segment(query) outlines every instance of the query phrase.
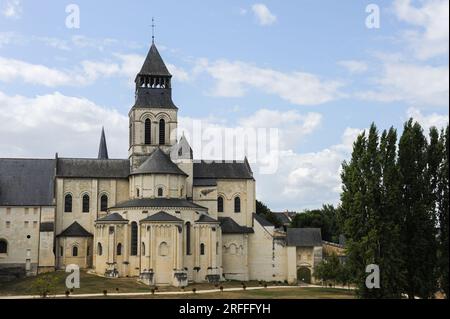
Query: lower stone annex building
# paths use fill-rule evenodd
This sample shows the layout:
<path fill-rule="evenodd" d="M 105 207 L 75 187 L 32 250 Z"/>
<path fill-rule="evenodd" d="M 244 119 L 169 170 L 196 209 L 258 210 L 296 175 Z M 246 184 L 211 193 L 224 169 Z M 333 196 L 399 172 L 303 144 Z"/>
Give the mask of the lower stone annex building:
<path fill-rule="evenodd" d="M 0 159 L 0 276 L 34 275 L 38 273 L 63 269 L 71 263 L 108 277 L 135 277 L 150 285 L 165 285 L 184 286 L 191 282 L 234 280 L 246 281 L 251 280 L 296 282 L 298 275 L 307 281 L 316 263 L 322 259 L 322 243 L 320 229 L 295 229 L 279 230 L 255 213 L 255 181 L 249 162 L 198 162 L 193 160 L 193 151 L 184 136 L 178 141 L 176 135 L 178 109 L 172 101 L 171 76 L 153 42 L 140 72 L 136 76 L 136 100 L 129 113 L 129 158 L 121 160 L 109 159 L 105 135 L 102 130 L 98 159 L 61 158 L 45 159 Z"/>

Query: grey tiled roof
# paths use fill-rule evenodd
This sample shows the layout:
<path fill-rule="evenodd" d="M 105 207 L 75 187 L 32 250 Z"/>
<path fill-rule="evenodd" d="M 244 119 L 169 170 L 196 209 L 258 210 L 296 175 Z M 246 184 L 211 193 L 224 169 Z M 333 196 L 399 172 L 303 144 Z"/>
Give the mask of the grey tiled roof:
<path fill-rule="evenodd" d="M 202 214 L 198 220 L 197 219 L 196 223 L 219 223 L 219 221 L 213 218 L 208 215 L 204 214 Z"/>
<path fill-rule="evenodd" d="M 148 75 L 167 76 L 171 76 L 171 75 L 166 66 L 162 58 L 157 49 L 155 44 L 152 45 L 149 51 L 139 74 L 140 75 Z"/>
<path fill-rule="evenodd" d="M 322 242 L 321 229 L 319 228 L 287 228 L 287 246 L 308 247 L 321 246 Z"/>
<path fill-rule="evenodd" d="M 224 234 L 243 234 L 254 233 L 253 229 L 249 227 L 241 226 L 235 222 L 232 218 L 228 217 L 219 217 L 219 220 L 223 235 Z"/>
<path fill-rule="evenodd" d="M 53 232 L 54 230 L 54 223 L 52 222 L 44 222 L 40 224 L 40 232 Z"/>
<path fill-rule="evenodd" d="M 60 177 L 85 178 L 128 178 L 130 171 L 130 164 L 128 160 L 116 160 L 110 159 L 106 160 L 92 159 L 76 159 L 60 158 L 57 162 L 57 176 Z"/>
<path fill-rule="evenodd" d="M 197 178 L 193 179 L 193 185 L 194 187 L 211 186 L 217 186 L 217 180 L 215 179 L 195 179 Z"/>
<path fill-rule="evenodd" d="M 263 217 L 257 214 L 253 214 L 254 219 L 263 226 L 266 227 L 273 227 L 274 225 L 268 221 Z"/>
<path fill-rule="evenodd" d="M 117 213 L 113 213 L 106 216 L 97 220 L 97 222 L 126 222 L 129 220 L 124 219 L 121 215 Z"/>
<path fill-rule="evenodd" d="M 143 222 L 182 222 L 184 221 L 176 217 L 165 212 L 161 212 L 154 214 L 140 221 Z"/>
<path fill-rule="evenodd" d="M 146 207 L 169 208 L 191 208 L 195 210 L 207 210 L 207 208 L 203 207 L 185 199 L 171 198 L 172 199 L 164 198 L 138 198 L 140 199 L 135 199 L 124 202 L 119 203 L 113 208 L 127 208 Z"/>
<path fill-rule="evenodd" d="M 239 162 L 217 162 L 204 161 L 200 162 L 194 162 L 194 167 L 193 171 L 194 179 L 253 179 L 253 174 L 251 170 L 250 166 L 247 161 Z"/>
<path fill-rule="evenodd" d="M 99 148 L 98 159 L 106 160 L 109 159 L 108 153 L 106 140 L 104 128 L 102 128 L 102 130 L 100 142 Z"/>
<path fill-rule="evenodd" d="M 174 103 L 172 99 L 172 94 L 170 88 L 160 89 L 162 88 L 146 88 L 140 87 L 137 92 L 136 99 L 135 103 L 133 107 L 136 108 L 155 108 L 174 109 L 178 109 Z"/>
<path fill-rule="evenodd" d="M 0 206 L 52 206 L 54 195 L 54 178 L 56 161 L 49 159 L 0 159 Z"/>
<path fill-rule="evenodd" d="M 92 237 L 94 236 L 90 233 L 77 222 L 75 222 L 67 228 L 56 237 Z"/>
<path fill-rule="evenodd" d="M 288 216 L 285 215 L 288 213 L 282 212 L 273 212 L 274 215 L 280 223 L 285 224 L 287 224 L 291 222 Z"/>
<path fill-rule="evenodd" d="M 171 161 L 170 157 L 166 154 L 158 147 L 136 170 L 132 172 L 132 175 L 143 174 L 167 174 L 182 175 L 187 176 L 187 174 L 180 169 L 176 164 Z"/>

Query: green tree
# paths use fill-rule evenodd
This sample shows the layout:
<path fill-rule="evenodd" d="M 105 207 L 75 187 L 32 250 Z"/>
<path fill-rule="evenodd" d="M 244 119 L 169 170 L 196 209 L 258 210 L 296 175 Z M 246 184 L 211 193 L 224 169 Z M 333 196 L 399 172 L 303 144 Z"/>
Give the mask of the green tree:
<path fill-rule="evenodd" d="M 281 222 L 279 221 L 273 212 L 269 209 L 267 205 L 260 201 L 256 200 L 256 214 L 260 215 L 266 219 L 268 221 L 273 224 L 277 228 L 282 226 Z"/>
<path fill-rule="evenodd" d="M 324 205 L 322 209 L 310 210 L 305 211 L 296 215 L 293 219 L 291 223 L 291 227 L 298 228 L 321 228 L 322 237 L 324 240 L 332 242 L 338 242 L 339 237 L 340 233 L 338 225 L 337 216 L 336 210 L 333 205 Z"/>
<path fill-rule="evenodd" d="M 449 165 L 448 161 L 449 153 L 449 126 L 447 126 L 446 130 L 441 132 L 440 141 L 442 149 L 442 161 L 438 171 L 438 179 L 437 186 L 438 190 L 437 195 L 437 211 L 439 226 L 439 257 L 438 265 L 440 276 L 440 286 L 444 291 L 448 299 L 449 295 Z"/>
<path fill-rule="evenodd" d="M 406 281 L 404 289 L 410 298 L 417 296 L 424 298 L 432 297 L 436 290 L 437 283 L 436 276 L 437 250 L 434 208 L 430 200 L 432 191 L 431 172 L 431 165 L 426 165 L 430 159 L 428 153 L 430 149 L 421 127 L 418 123 L 411 119 L 405 124 L 403 133 L 400 139 L 398 160 L 399 164 L 399 176 L 401 187 L 401 211 L 403 216 L 402 239 L 404 246 L 404 252 L 406 276 Z"/>
<path fill-rule="evenodd" d="M 327 258 L 323 260 L 315 266 L 314 271 L 314 276 L 316 280 L 321 280 L 324 284 L 328 285 L 329 284 L 333 285 L 340 284 L 347 284 L 343 266 L 340 262 L 339 257 L 334 253 Z"/>

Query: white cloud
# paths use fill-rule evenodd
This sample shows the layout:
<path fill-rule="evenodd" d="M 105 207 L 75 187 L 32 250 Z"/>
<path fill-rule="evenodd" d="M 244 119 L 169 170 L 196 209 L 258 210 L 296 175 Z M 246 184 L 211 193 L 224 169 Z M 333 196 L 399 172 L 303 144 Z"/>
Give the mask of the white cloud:
<path fill-rule="evenodd" d="M 266 5 L 260 3 L 252 5 L 252 10 L 259 24 L 263 26 L 266 26 L 274 24 L 277 20 L 277 17 L 273 14 L 271 12 Z"/>
<path fill-rule="evenodd" d="M 399 20 L 403 21 L 419 28 L 419 30 L 415 29 L 406 31 L 403 35 L 404 39 L 407 41 L 414 51 L 417 58 L 422 59 L 426 59 L 441 55 L 447 54 L 449 47 L 449 0 L 433 0 L 421 1 L 422 7 L 414 7 L 411 0 L 396 0 L 394 3 L 394 11 Z"/>
<path fill-rule="evenodd" d="M 387 63 L 384 67 L 383 73 L 380 78 L 375 81 L 380 89 L 356 94 L 360 98 L 387 102 L 404 101 L 415 106 L 448 106 L 449 90 L 449 70 L 448 66 L 435 66 L 398 63 Z"/>
<path fill-rule="evenodd" d="M 357 136 L 363 130 L 351 128 L 347 128 L 343 133 L 341 143 L 331 146 L 319 151 L 301 154 L 290 151 L 282 152 L 280 157 L 279 170 L 275 175 L 257 175 L 258 197 L 262 200 L 271 203 L 271 208 L 280 210 L 293 209 L 318 208 L 327 203 L 332 204 L 338 204 L 341 190 L 341 182 L 340 175 L 342 162 L 350 157 L 353 143 Z M 274 195 L 274 189 L 278 190 Z"/>
<path fill-rule="evenodd" d="M 232 62 L 225 60 L 221 60 L 210 63 L 204 59 L 198 62 L 194 72 L 196 73 L 203 72 L 207 73 L 216 80 L 215 86 L 210 94 L 222 97 L 240 97 L 244 95 L 249 88 L 256 88 L 266 93 L 275 94 L 288 101 L 294 104 L 303 105 L 315 105 L 325 103 L 343 97 L 339 90 L 343 85 L 343 83 L 335 80 L 326 81 L 313 74 L 302 72 L 283 73 L 278 71 L 267 68 L 261 68 L 244 62 L 236 61 Z"/>
<path fill-rule="evenodd" d="M 17 19 L 21 17 L 22 11 L 22 4 L 20 0 L 7 0 L 3 7 L 2 13 L 5 17 Z"/>
<path fill-rule="evenodd" d="M 342 61 L 339 61 L 338 64 L 348 70 L 350 73 L 357 74 L 366 72 L 368 69 L 368 67 L 366 63 L 361 61 L 353 60 L 346 60 Z"/>
<path fill-rule="evenodd" d="M 449 114 L 437 114 L 439 113 L 424 114 L 420 109 L 416 108 L 409 108 L 407 111 L 407 119 L 412 118 L 416 121 L 420 123 L 426 133 L 428 132 L 430 128 L 434 126 L 439 129 L 443 128 L 447 126 L 449 122 Z"/>
<path fill-rule="evenodd" d="M 71 157 L 97 157 L 101 127 L 105 126 L 110 154 L 111 157 L 127 158 L 128 129 L 128 118 L 114 110 L 100 106 L 86 99 L 66 96 L 58 92 L 30 98 L 22 96 L 9 96 L 0 92 L 0 148 L 0 157 L 45 157 L 50 158 L 54 156 L 55 152 L 59 152 L 60 156 Z"/>
<path fill-rule="evenodd" d="M 32 84 L 41 85 L 49 87 L 68 86 L 85 86 L 93 83 L 100 78 L 117 77 L 127 77 L 131 84 L 141 67 L 145 57 L 137 55 L 127 55 L 115 54 L 114 57 L 119 60 L 114 62 L 108 61 L 92 61 L 86 60 L 81 62 L 80 65 L 70 70 L 61 70 L 42 65 L 34 64 L 14 59 L 6 58 L 0 56 L 0 81 L 9 82 L 20 80 Z M 173 73 L 175 79 L 181 81 L 186 81 L 190 78 L 185 70 L 169 64 L 169 68 Z"/>

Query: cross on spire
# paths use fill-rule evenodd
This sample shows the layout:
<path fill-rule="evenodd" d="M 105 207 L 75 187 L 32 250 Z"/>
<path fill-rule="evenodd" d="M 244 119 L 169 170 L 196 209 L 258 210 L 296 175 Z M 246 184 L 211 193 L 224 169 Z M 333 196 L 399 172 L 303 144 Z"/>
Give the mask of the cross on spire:
<path fill-rule="evenodd" d="M 155 24 L 155 20 L 153 16 L 152 18 L 152 26 L 151 24 L 152 30 L 152 44 L 156 43 L 155 42 L 155 29 L 156 25 Z"/>

